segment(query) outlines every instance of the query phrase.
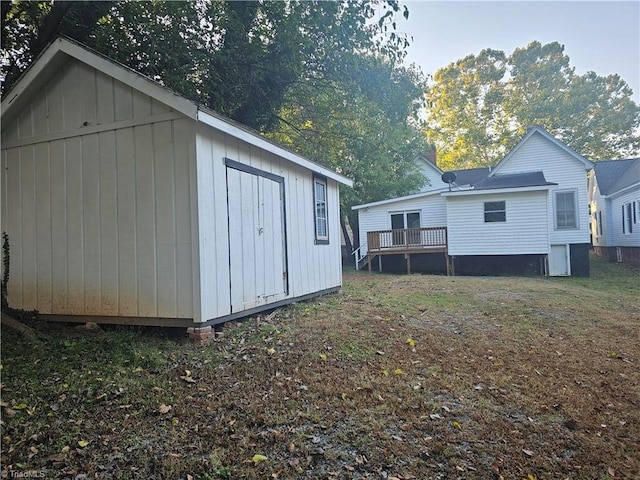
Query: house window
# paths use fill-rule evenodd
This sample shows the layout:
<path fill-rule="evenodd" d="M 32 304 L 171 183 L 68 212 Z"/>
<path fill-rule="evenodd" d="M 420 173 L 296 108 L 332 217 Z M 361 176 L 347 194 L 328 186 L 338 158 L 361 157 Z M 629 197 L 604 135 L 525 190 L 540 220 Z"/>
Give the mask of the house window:
<path fill-rule="evenodd" d="M 633 210 L 633 203 L 622 204 L 622 230 L 623 234 L 629 234 L 633 233 L 633 216 L 635 213 Z"/>
<path fill-rule="evenodd" d="M 407 212 L 391 213 L 391 228 L 398 231 L 392 233 L 392 245 L 415 244 L 420 244 L 420 228 L 421 224 L 419 211 Z M 410 229 L 407 231 L 403 230 L 405 229 Z"/>
<path fill-rule="evenodd" d="M 597 216 L 598 235 L 601 236 L 602 236 L 603 232 L 602 223 L 602 212 L 598 210 L 597 215 Z"/>
<path fill-rule="evenodd" d="M 578 228 L 577 218 L 576 191 L 555 192 L 555 209 L 556 229 L 573 229 Z"/>
<path fill-rule="evenodd" d="M 506 222 L 506 201 L 494 201 L 492 202 L 484 202 L 484 223 L 501 222 Z"/>
<path fill-rule="evenodd" d="M 315 226 L 315 238 L 316 244 L 325 244 L 329 243 L 328 231 L 327 208 L 327 184 L 326 180 L 318 177 L 314 177 Z"/>

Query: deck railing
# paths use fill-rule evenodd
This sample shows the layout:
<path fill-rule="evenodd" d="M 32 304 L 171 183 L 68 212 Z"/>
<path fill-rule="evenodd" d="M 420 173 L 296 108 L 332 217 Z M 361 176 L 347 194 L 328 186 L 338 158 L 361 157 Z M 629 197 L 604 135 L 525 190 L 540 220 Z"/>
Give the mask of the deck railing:
<path fill-rule="evenodd" d="M 367 232 L 367 251 L 371 253 L 383 251 L 399 250 L 442 249 L 447 247 L 447 227 L 424 227 L 421 228 L 397 229 Z"/>

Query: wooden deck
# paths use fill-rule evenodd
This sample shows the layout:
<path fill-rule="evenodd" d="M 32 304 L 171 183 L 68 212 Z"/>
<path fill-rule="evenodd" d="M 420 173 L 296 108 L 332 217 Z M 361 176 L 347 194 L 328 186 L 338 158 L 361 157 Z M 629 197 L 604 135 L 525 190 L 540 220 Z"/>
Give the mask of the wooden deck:
<path fill-rule="evenodd" d="M 371 262 L 375 256 L 396 254 L 404 254 L 407 261 L 407 265 L 408 273 L 411 273 L 411 254 L 428 253 L 444 253 L 446 259 L 448 275 L 450 271 L 450 267 L 447 244 L 447 227 L 423 227 L 421 228 L 398 229 L 375 231 L 367 232 L 367 262 L 369 270 L 371 271 Z"/>

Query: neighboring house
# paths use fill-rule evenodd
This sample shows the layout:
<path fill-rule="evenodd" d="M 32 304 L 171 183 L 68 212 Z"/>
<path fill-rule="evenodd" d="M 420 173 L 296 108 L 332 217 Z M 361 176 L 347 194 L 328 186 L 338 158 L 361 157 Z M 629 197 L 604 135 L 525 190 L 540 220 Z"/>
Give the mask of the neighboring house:
<path fill-rule="evenodd" d="M 596 254 L 603 256 L 612 261 L 625 262 L 640 264 L 640 158 L 619 160 L 601 161 L 595 163 L 594 168 L 589 175 L 589 204 L 591 215 L 591 233 L 593 246 Z"/>
<path fill-rule="evenodd" d="M 204 327 L 338 289 L 341 284 L 339 209 L 339 184 L 351 186 L 351 181 L 266 139 L 258 133 L 198 105 L 131 70 L 70 40 L 59 38 L 47 48 L 2 100 L 2 230 L 8 233 L 10 244 L 10 273 L 7 299 L 13 308 L 38 311 L 49 319 L 171 326 Z"/>
<path fill-rule="evenodd" d="M 417 194 L 352 207 L 358 211 L 362 246 L 357 253 L 361 264 L 368 263 L 370 269 L 374 258 L 378 257 L 378 267 L 383 269 L 385 260 L 390 265 L 399 259 L 409 271 L 420 260 L 435 263 L 437 269 L 460 273 L 493 273 L 510 269 L 533 271 L 550 275 L 589 275 L 589 224 L 586 174 L 593 164 L 538 127 L 533 127 L 523 138 L 494 168 L 478 168 L 444 173 L 434 163 L 422 161 L 423 171 L 432 184 Z"/>

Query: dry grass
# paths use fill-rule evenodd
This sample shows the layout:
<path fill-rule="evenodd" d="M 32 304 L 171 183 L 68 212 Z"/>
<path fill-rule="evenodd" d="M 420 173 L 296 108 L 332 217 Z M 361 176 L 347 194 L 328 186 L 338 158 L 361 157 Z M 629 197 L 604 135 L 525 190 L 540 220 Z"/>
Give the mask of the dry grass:
<path fill-rule="evenodd" d="M 3 337 L 3 386 L 2 461 L 4 472 L 38 471 L 51 478 L 178 478 L 209 479 L 213 478 L 528 479 L 599 479 L 638 478 L 640 467 L 640 302 L 639 271 L 593 260 L 591 279 L 491 278 L 374 275 L 345 271 L 342 292 L 281 310 L 269 321 L 260 318 L 225 326 L 221 339 L 205 349 L 191 346 L 181 337 L 169 338 L 167 330 L 107 329 L 93 333 L 62 326 L 48 326 L 47 350 L 34 349 L 6 331 Z"/>

